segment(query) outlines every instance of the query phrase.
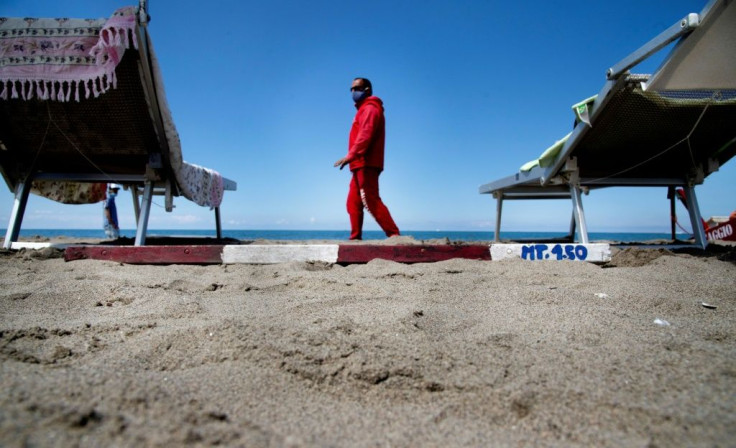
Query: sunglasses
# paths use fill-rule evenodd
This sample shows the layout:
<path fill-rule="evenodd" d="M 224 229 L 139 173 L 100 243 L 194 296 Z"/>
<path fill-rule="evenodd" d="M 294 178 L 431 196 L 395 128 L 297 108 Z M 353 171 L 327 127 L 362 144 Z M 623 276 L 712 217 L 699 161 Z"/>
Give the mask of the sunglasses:
<path fill-rule="evenodd" d="M 366 86 L 353 86 L 355 87 L 351 87 L 350 90 L 351 92 L 356 91 L 360 91 L 362 92 L 368 89 L 367 88 Z"/>

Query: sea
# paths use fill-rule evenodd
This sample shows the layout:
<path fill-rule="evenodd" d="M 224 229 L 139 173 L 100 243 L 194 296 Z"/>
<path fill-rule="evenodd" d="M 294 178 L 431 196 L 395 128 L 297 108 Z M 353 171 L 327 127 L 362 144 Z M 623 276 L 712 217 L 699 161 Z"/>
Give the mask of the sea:
<path fill-rule="evenodd" d="M 349 230 L 222 230 L 223 237 L 244 240 L 347 240 L 349 236 Z M 494 237 L 494 231 L 464 231 L 424 230 L 412 231 L 402 231 L 402 235 L 409 236 L 417 240 L 444 239 L 469 242 L 478 241 L 492 241 Z M 74 238 L 105 238 L 104 231 L 100 229 L 21 229 L 20 236 L 26 238 L 36 237 L 49 238 L 63 237 Z M 671 234 L 667 233 L 598 232 L 589 232 L 589 240 L 594 241 L 637 242 L 662 239 L 671 240 Z M 150 229 L 146 237 L 167 236 L 190 237 L 215 237 L 215 230 Z M 542 240 L 566 236 L 564 232 L 512 232 L 501 232 L 501 240 Z M 382 240 L 386 238 L 382 231 L 365 230 L 363 234 L 363 240 Z M 135 238 L 136 229 L 121 229 L 121 237 Z M 684 234 L 677 234 L 678 240 L 688 240 L 692 235 Z"/>

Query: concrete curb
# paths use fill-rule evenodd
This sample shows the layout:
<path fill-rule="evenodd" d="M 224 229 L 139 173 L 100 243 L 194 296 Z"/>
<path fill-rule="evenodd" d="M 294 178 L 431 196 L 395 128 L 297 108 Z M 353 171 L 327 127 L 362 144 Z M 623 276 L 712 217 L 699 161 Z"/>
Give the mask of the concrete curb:
<path fill-rule="evenodd" d="M 145 246 L 77 245 L 45 243 L 13 243 L 12 249 L 40 249 L 51 247 L 64 250 L 64 260 L 69 261 L 88 259 L 113 261 L 130 264 L 269 264 L 289 262 L 315 262 L 347 264 L 367 263 L 375 259 L 384 259 L 404 263 L 421 263 L 442 261 L 457 258 L 494 261 L 513 258 L 529 261 L 573 261 L 606 262 L 611 260 L 610 244 L 604 243 L 578 244 L 546 244 L 542 243 L 510 244 L 494 243 L 489 245 L 415 245 L 327 244 L 216 245 L 169 245 Z"/>
<path fill-rule="evenodd" d="M 491 260 L 490 248 L 486 245 L 404 245 L 398 246 L 376 245 L 338 245 L 334 244 L 296 245 L 275 245 L 233 245 L 139 246 L 71 246 L 66 248 L 64 255 L 66 261 L 89 259 L 113 261 L 132 264 L 269 264 L 295 261 L 349 264 L 358 263 L 366 263 L 374 259 L 380 258 L 405 263 L 434 262 L 457 258 L 484 260 Z"/>

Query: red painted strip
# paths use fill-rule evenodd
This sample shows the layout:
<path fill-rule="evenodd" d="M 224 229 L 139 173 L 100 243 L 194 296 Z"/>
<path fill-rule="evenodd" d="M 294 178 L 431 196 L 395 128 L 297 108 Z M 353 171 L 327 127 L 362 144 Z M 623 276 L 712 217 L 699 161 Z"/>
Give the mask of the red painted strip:
<path fill-rule="evenodd" d="M 490 249 L 487 245 L 461 245 L 457 246 L 451 245 L 399 245 L 395 246 L 373 245 L 339 245 L 337 263 L 366 263 L 374 259 L 379 258 L 404 263 L 434 262 L 457 258 L 484 260 L 491 260 Z"/>
<path fill-rule="evenodd" d="M 131 264 L 222 264 L 223 245 L 174 245 L 172 246 L 71 246 L 66 249 L 64 255 L 66 261 L 86 259 L 105 260 Z M 484 260 L 491 260 L 490 249 L 487 245 L 399 245 L 395 246 L 373 245 L 339 245 L 337 263 L 365 263 L 378 258 L 404 263 L 434 262 L 457 258 Z"/>
<path fill-rule="evenodd" d="M 85 259 L 106 260 L 130 264 L 222 264 L 223 245 L 188 245 L 186 246 L 71 246 L 65 249 L 64 260 L 69 261 Z"/>

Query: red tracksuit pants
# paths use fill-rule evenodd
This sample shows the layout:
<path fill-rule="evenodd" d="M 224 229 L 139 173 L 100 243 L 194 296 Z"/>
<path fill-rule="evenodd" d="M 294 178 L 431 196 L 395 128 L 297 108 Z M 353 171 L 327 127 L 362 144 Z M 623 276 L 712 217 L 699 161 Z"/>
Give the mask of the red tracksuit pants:
<path fill-rule="evenodd" d="M 381 171 L 377 168 L 365 167 L 356 170 L 352 172 L 352 178 L 347 199 L 347 210 L 350 218 L 351 226 L 351 232 L 350 239 L 362 239 L 362 228 L 364 216 L 364 208 L 368 210 L 388 237 L 399 235 L 399 230 L 392 218 L 389 211 L 380 198 L 378 180 Z"/>

